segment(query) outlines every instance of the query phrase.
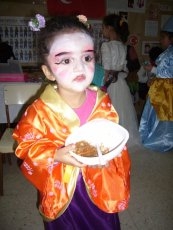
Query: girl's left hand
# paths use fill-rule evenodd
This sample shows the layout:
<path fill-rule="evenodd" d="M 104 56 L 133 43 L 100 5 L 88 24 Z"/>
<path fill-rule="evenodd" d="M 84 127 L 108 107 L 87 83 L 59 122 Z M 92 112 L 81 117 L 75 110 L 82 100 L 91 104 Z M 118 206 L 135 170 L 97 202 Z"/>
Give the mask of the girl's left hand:
<path fill-rule="evenodd" d="M 71 144 L 69 145 L 56 150 L 56 152 L 54 160 L 58 162 L 65 163 L 63 164 L 71 165 L 77 167 L 85 167 L 86 165 L 78 161 L 72 156 L 71 157 L 70 151 L 73 151 L 75 149 L 75 145 L 73 144 Z"/>

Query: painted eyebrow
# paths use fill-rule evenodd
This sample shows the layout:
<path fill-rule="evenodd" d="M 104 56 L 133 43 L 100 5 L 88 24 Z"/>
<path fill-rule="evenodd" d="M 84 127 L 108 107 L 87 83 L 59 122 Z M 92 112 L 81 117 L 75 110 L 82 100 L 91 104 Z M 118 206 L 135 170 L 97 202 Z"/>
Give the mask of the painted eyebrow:
<path fill-rule="evenodd" d="M 57 57 L 64 55 L 72 53 L 70 52 L 62 52 L 57 54 L 54 56 Z M 85 50 L 84 53 L 86 52 L 87 54 L 87 52 L 94 53 L 94 50 Z"/>

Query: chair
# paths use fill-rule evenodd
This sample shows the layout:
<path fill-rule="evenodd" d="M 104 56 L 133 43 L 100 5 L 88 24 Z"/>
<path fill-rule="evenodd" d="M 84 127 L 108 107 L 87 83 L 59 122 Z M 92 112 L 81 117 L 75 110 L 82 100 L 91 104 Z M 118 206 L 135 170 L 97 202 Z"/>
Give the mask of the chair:
<path fill-rule="evenodd" d="M 23 73 L 22 66 L 21 67 L 21 62 L 17 60 L 11 59 L 8 60 L 9 65 L 9 69 L 11 73 Z"/>
<path fill-rule="evenodd" d="M 0 139 L 0 196 L 4 195 L 3 194 L 3 160 L 5 156 L 10 156 L 11 153 L 14 153 L 15 148 L 16 144 L 13 138 L 12 137 L 13 130 L 12 125 L 13 124 L 11 120 L 10 119 L 10 112 L 11 114 L 10 106 L 13 105 L 19 106 L 20 108 L 19 112 L 16 119 L 15 118 L 15 122 L 17 122 L 21 115 L 23 113 L 27 106 L 33 102 L 33 100 L 37 98 L 42 89 L 41 84 L 35 83 L 25 83 L 23 84 L 19 83 L 15 83 L 11 84 L 8 84 L 4 86 L 4 101 L 5 105 L 7 122 L 7 126 Z M 11 163 L 10 160 L 9 163 Z"/>

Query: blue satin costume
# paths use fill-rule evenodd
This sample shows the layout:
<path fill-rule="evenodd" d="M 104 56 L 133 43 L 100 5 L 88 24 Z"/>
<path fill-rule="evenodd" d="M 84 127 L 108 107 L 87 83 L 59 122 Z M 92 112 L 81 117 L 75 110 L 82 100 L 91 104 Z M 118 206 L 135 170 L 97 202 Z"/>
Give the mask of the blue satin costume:
<path fill-rule="evenodd" d="M 148 97 L 141 118 L 140 123 L 139 130 L 141 137 L 142 142 L 145 147 L 155 151 L 161 152 L 165 152 L 173 150 L 173 45 L 171 45 L 156 59 L 157 69 L 156 77 L 149 90 Z"/>

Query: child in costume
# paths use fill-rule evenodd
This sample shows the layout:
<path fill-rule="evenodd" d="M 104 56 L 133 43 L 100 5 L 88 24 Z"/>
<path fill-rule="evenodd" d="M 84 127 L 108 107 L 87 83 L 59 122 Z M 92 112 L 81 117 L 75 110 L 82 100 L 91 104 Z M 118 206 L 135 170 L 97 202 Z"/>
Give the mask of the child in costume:
<path fill-rule="evenodd" d="M 173 88 L 173 15 L 165 24 L 161 32 L 161 44 L 164 51 L 160 54 L 156 60 L 156 76 L 150 84 L 150 88 L 148 92 L 148 98 L 145 105 L 142 115 L 139 129 L 143 145 L 147 148 L 149 148 L 155 151 L 161 152 L 165 152 L 169 151 L 173 149 Z M 150 69 L 151 71 L 152 65 Z"/>
<path fill-rule="evenodd" d="M 128 73 L 127 62 L 127 45 L 125 45 L 129 34 L 128 25 L 125 21 L 122 21 L 120 16 L 115 14 L 109 14 L 103 18 L 103 36 L 109 40 L 102 43 L 101 50 L 102 64 L 105 71 L 105 85 L 107 85 L 107 82 L 112 82 L 108 87 L 107 91 L 111 99 L 113 105 L 119 115 L 120 120 L 119 123 L 129 131 L 130 137 L 128 143 L 129 146 L 137 145 L 140 144 L 140 140 L 139 136 L 137 115 L 134 107 L 130 90 L 127 84 L 126 79 Z"/>
<path fill-rule="evenodd" d="M 120 225 L 117 213 L 126 209 L 129 201 L 129 193 L 130 161 L 128 151 L 125 145 L 120 157 L 116 157 L 107 163 L 109 164 L 104 167 L 95 167 L 82 164 L 72 157 L 69 152 L 75 150 L 75 144 L 64 146 L 66 138 L 78 127 L 96 118 L 105 118 L 117 123 L 119 118 L 111 103 L 109 96 L 104 92 L 95 86 L 90 86 L 93 79 L 95 63 L 94 56 L 94 46 L 93 39 L 88 28 L 87 18 L 81 15 L 77 17 L 60 16 L 47 20 L 45 28 L 41 29 L 40 34 L 40 52 L 44 62 L 42 69 L 46 77 L 55 84 L 48 84 L 41 96 L 28 107 L 25 113 L 16 127 L 13 136 L 18 143 L 16 154 L 23 162 L 20 167 L 22 172 L 29 181 L 37 188 L 39 195 L 39 211 L 43 217 L 46 230 L 63 229 L 79 229 L 120 230 Z"/>

